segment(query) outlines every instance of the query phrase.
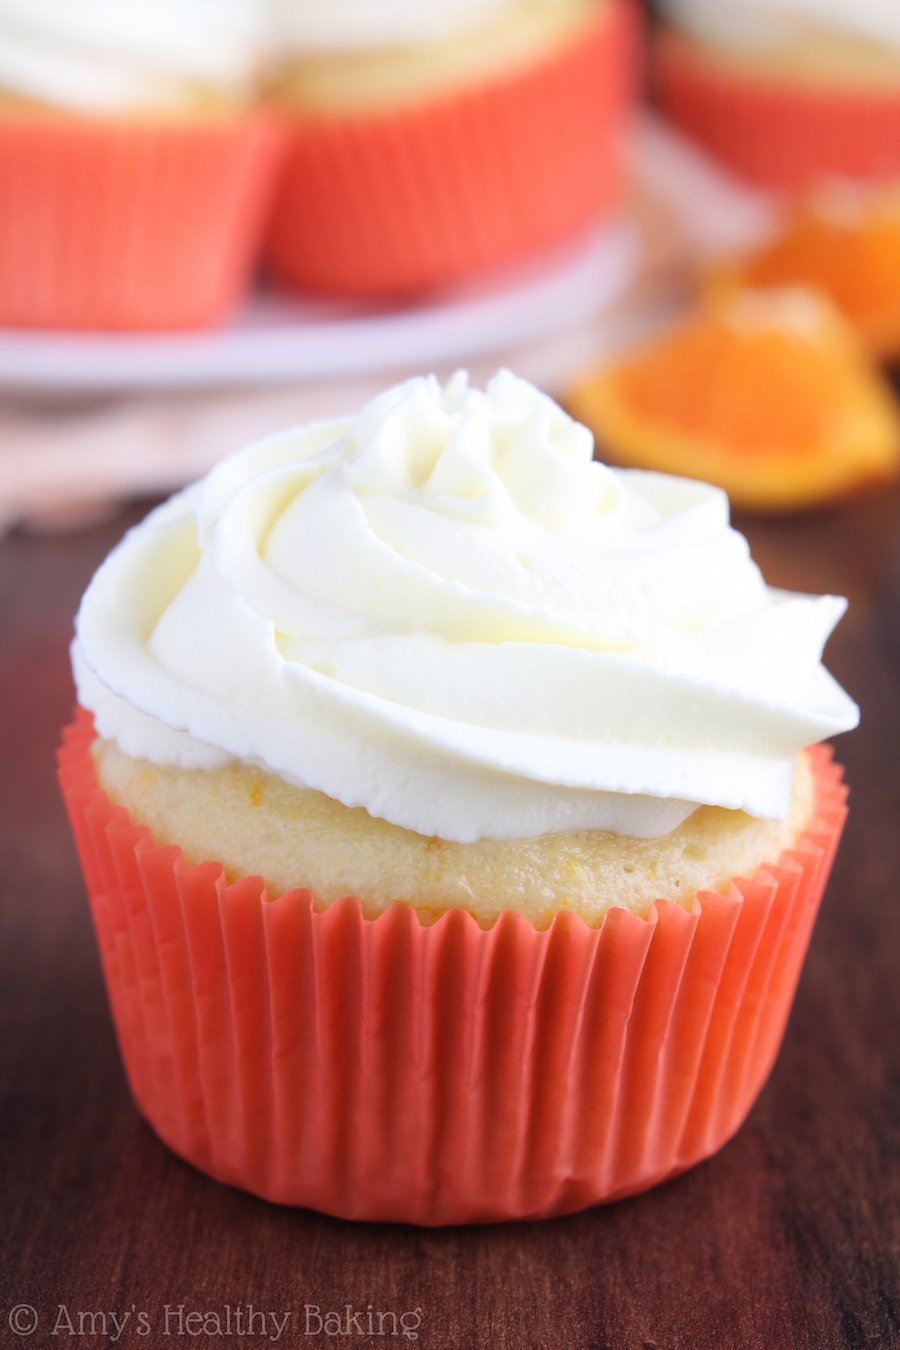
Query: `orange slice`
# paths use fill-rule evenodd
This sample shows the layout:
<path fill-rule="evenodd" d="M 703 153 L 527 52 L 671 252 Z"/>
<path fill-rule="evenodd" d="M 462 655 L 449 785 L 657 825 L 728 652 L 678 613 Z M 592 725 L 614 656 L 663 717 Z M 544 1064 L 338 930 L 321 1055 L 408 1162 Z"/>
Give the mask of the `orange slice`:
<path fill-rule="evenodd" d="M 803 285 L 826 293 L 879 358 L 900 357 L 900 187 L 866 190 L 848 185 L 834 185 L 798 207 L 786 229 L 755 252 L 711 272 L 710 281 L 713 290 L 743 285 L 754 288 Z"/>
<path fill-rule="evenodd" d="M 891 477 L 900 469 L 900 415 L 887 385 L 872 366 L 854 334 L 829 303 L 812 292 L 796 291 L 742 292 L 722 298 L 579 384 L 567 400 L 573 413 L 595 431 L 599 454 L 627 465 L 701 479 L 724 487 L 736 506 L 759 510 L 793 510 L 839 498 L 869 483 Z"/>

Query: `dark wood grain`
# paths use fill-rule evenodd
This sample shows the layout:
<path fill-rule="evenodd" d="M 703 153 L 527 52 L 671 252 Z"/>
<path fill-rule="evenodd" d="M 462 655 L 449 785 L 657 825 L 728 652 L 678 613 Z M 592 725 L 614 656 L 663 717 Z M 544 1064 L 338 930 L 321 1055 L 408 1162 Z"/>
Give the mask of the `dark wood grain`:
<path fill-rule="evenodd" d="M 128 522 L 123 518 L 77 535 L 55 538 L 13 535 L 0 542 L 0 763 L 2 767 L 2 971 L 3 1287 L 0 1293 L 0 1345 L 107 1345 L 100 1334 L 71 1338 L 59 1311 L 132 1313 L 118 1344 L 161 1346 L 266 1344 L 261 1336 L 193 1336 L 171 1320 L 165 1337 L 165 1304 L 224 1316 L 225 1308 L 292 1314 L 281 1345 L 417 1344 L 428 1347 L 595 1347 L 599 1350 L 859 1350 L 900 1345 L 900 1182 L 898 1178 L 900 956 L 900 494 L 894 490 L 807 518 L 741 523 L 769 580 L 785 587 L 848 594 L 852 608 L 829 646 L 829 666 L 863 706 L 863 726 L 839 746 L 852 789 L 851 815 L 777 1067 L 744 1129 L 717 1157 L 668 1185 L 632 1200 L 550 1223 L 438 1231 L 343 1223 L 313 1214 L 277 1209 L 207 1180 L 173 1157 L 134 1113 L 120 1070 L 82 887 L 54 780 L 53 750 L 72 701 L 67 655 L 71 616 L 90 573 Z M 349 1303 L 358 1311 L 422 1312 L 418 1339 L 305 1335 L 304 1305 L 339 1311 Z M 11 1333 L 7 1313 L 16 1304 L 34 1305 L 42 1324 L 30 1339 Z"/>

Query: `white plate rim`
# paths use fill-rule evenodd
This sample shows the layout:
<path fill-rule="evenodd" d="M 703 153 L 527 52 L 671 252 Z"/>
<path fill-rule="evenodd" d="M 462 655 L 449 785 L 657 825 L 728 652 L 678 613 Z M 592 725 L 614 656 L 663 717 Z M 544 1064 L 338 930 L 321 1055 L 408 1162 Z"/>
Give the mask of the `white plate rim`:
<path fill-rule="evenodd" d="M 617 219 L 523 264 L 495 275 L 495 281 L 445 296 L 432 303 L 375 313 L 333 304 L 267 298 L 254 299 L 231 326 L 203 333 L 152 335 L 56 332 L 0 329 L 0 391 L 23 394 L 107 394 L 159 389 L 213 388 L 237 384 L 260 385 L 377 374 L 406 367 L 436 366 L 483 357 L 506 346 L 518 346 L 589 318 L 604 308 L 624 290 L 637 269 L 640 249 L 635 226 L 629 220 Z"/>

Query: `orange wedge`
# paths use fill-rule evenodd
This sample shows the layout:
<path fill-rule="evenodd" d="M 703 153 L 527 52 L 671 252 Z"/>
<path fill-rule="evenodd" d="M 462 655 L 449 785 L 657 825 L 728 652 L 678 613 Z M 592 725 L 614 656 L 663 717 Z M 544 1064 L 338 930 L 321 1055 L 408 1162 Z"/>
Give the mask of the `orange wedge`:
<path fill-rule="evenodd" d="M 594 431 L 600 456 L 627 465 L 705 480 L 725 488 L 736 506 L 759 511 L 794 510 L 836 500 L 873 482 L 890 478 L 900 470 L 900 414 L 888 387 L 851 330 L 827 301 L 810 291 L 742 292 L 721 298 L 577 385 L 567 400 L 570 410 Z"/>
<path fill-rule="evenodd" d="M 786 229 L 755 252 L 711 272 L 710 283 L 714 291 L 742 286 L 754 288 L 800 285 L 816 289 L 827 295 L 877 356 L 888 359 L 900 356 L 900 188 L 866 190 L 862 188 L 836 185 L 798 206 Z"/>

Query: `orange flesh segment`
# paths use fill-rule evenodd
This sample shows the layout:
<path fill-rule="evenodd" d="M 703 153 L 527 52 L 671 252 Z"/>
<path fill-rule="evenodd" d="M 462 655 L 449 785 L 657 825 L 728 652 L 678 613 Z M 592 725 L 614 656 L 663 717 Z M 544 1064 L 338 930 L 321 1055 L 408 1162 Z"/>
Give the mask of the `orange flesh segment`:
<path fill-rule="evenodd" d="M 672 431 L 726 447 L 731 454 L 753 458 L 782 455 L 813 456 L 833 432 L 836 421 L 845 415 L 848 375 L 832 354 L 800 335 L 769 329 L 750 333 L 706 316 L 661 340 L 648 351 L 624 364 L 613 377 L 625 406 Z"/>
<path fill-rule="evenodd" d="M 871 219 L 847 224 L 811 216 L 799 219 L 788 233 L 746 261 L 740 269 L 744 282 L 752 286 L 768 287 L 799 283 L 824 291 L 852 323 L 863 330 L 891 321 L 900 326 L 900 211 L 894 210 Z"/>

